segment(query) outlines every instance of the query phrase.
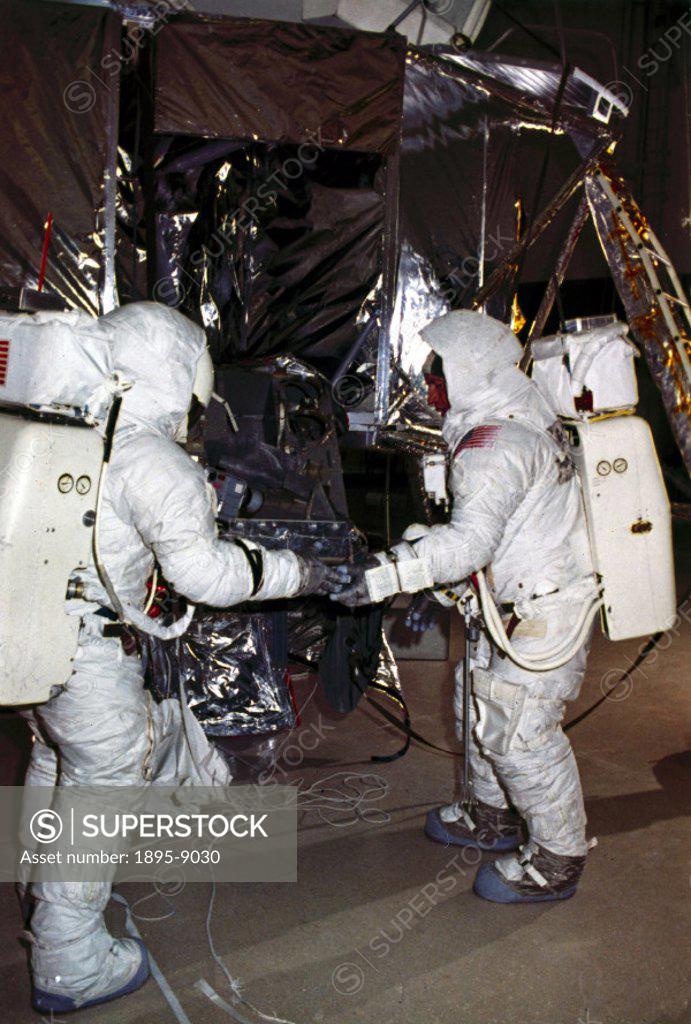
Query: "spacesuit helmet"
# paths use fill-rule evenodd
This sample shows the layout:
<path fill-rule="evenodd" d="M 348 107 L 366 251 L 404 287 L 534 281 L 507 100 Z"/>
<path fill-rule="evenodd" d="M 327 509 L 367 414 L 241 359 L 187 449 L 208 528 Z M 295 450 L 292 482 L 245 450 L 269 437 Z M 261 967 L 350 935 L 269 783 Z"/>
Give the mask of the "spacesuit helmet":
<path fill-rule="evenodd" d="M 122 306 L 100 318 L 99 325 L 108 335 L 115 369 L 124 381 L 131 385 L 124 395 L 119 421 L 122 429 L 134 427 L 153 431 L 173 439 L 182 422 L 187 420 L 194 389 L 198 387 L 201 397 L 208 399 L 211 377 L 206 349 L 206 336 L 202 328 L 177 310 L 155 302 L 136 302 Z"/>
<path fill-rule="evenodd" d="M 509 327 L 500 321 L 479 312 L 466 310 L 455 310 L 432 321 L 420 331 L 420 335 L 423 340 L 442 361 L 443 373 L 447 388 L 448 400 L 452 409 L 471 404 L 475 394 L 505 372 L 514 369 L 522 354 L 522 346 Z M 425 366 L 431 368 L 431 359 Z"/>
<path fill-rule="evenodd" d="M 183 444 L 187 442 L 189 432 L 197 423 L 211 400 L 214 386 L 214 368 L 210 352 L 206 347 L 201 354 L 197 363 L 193 385 L 190 406 L 188 411 L 181 421 L 175 435 L 176 442 Z"/>

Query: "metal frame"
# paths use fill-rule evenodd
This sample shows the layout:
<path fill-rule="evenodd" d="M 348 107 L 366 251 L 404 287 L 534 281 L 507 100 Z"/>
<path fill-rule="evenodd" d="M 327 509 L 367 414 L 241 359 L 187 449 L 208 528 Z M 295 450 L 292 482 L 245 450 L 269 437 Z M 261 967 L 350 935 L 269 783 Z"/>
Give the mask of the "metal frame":
<path fill-rule="evenodd" d="M 536 316 L 531 325 L 526 346 L 519 365 L 522 370 L 526 371 L 532 359 L 532 340 L 541 336 L 550 313 L 559 289 L 564 280 L 567 269 L 579 238 L 589 216 L 589 211 L 586 196 L 582 195 L 578 207 L 561 252 L 558 258 L 554 273 L 549 281 Z"/>
<path fill-rule="evenodd" d="M 119 123 L 120 83 L 120 69 L 117 73 L 111 76 L 110 88 L 107 89 L 106 153 L 103 184 L 104 202 L 103 208 L 104 226 L 104 244 L 101 287 L 100 292 L 100 314 L 106 314 L 118 306 L 115 266 L 117 195 L 117 170 Z M 104 44 L 112 51 L 120 53 L 122 22 L 118 14 L 108 15 Z"/>
<path fill-rule="evenodd" d="M 517 242 L 501 264 L 493 272 L 484 287 L 478 291 L 472 302 L 472 309 L 479 309 L 513 271 L 522 256 L 544 232 L 558 213 L 583 183 L 585 179 L 596 167 L 604 151 L 610 145 L 607 139 L 601 139 L 593 154 L 588 158 L 573 172 L 530 226 L 523 237 Z"/>
<path fill-rule="evenodd" d="M 689 381 L 691 381 L 691 364 L 679 332 L 679 328 L 670 308 L 670 301 L 677 303 L 683 310 L 686 320 L 691 328 L 691 318 L 689 314 L 689 306 L 683 294 L 679 280 L 669 258 L 659 244 L 653 232 L 649 232 L 650 241 L 657 250 L 652 250 L 654 257 L 667 264 L 669 275 L 677 294 L 672 296 L 664 292 L 649 251 L 642 241 L 622 203 L 617 197 L 607 177 L 602 173 L 598 173 L 594 180 L 607 197 L 617 218 L 623 225 L 636 248 L 647 273 L 667 327 L 670 333 Z"/>
<path fill-rule="evenodd" d="M 374 421 L 376 426 L 383 426 L 388 419 L 390 390 L 390 367 L 392 343 L 391 333 L 394 320 L 395 294 L 398 265 L 399 241 L 400 134 L 396 152 L 386 158 L 387 162 L 384 228 L 384 259 L 382 279 L 382 304 L 377 353 L 377 365 Z"/>

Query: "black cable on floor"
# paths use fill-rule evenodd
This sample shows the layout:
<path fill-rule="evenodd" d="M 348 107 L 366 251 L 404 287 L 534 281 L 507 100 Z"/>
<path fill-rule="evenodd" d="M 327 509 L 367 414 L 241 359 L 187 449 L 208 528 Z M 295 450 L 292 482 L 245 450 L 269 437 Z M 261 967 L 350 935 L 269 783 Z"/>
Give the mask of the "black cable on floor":
<path fill-rule="evenodd" d="M 368 702 L 383 718 L 406 736 L 406 741 L 403 747 L 393 755 L 372 755 L 369 760 L 374 763 L 387 763 L 403 757 L 407 752 L 413 740 L 437 752 L 454 757 L 462 757 L 462 752 L 449 750 L 429 740 L 425 736 L 413 729 L 407 705 L 400 691 L 376 682 L 370 682 L 365 690 L 356 680 L 356 685 Z M 400 706 L 404 716 L 402 722 L 393 713 L 374 700 L 366 691 L 371 688 L 383 693 Z"/>
<path fill-rule="evenodd" d="M 357 681 L 356 684 L 369 703 L 383 718 L 406 736 L 406 742 L 401 750 L 392 755 L 374 755 L 369 759 L 375 763 L 387 763 L 403 757 L 407 752 L 413 740 L 435 752 L 454 757 L 463 757 L 463 751 L 454 751 L 436 744 L 414 729 L 405 699 L 399 691 L 375 682 L 370 683 L 368 688 L 372 688 L 384 693 L 401 706 L 404 716 L 402 722 L 391 712 L 372 699 Z M 608 690 L 604 695 L 563 727 L 564 732 L 569 731 L 587 718 L 600 706 L 611 697 L 611 694 L 635 672 L 659 643 L 665 632 L 660 632 L 651 637 L 634 662 Z M 678 612 L 691 597 L 690 587 L 677 606 Z"/>
<path fill-rule="evenodd" d="M 610 698 L 612 693 L 621 685 L 626 682 L 658 645 L 665 632 L 660 632 L 653 635 L 633 663 L 607 691 L 604 695 L 563 727 L 565 733 L 582 722 L 602 704 Z M 682 598 L 677 607 L 678 612 L 691 597 L 691 587 Z"/>

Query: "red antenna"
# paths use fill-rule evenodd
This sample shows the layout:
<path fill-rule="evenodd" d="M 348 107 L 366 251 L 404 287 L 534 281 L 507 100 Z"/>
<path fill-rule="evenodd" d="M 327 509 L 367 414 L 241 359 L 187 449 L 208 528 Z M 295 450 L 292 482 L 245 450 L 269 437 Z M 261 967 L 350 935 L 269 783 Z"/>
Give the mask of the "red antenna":
<path fill-rule="evenodd" d="M 38 284 L 38 291 L 41 292 L 43 288 L 48 252 L 52 230 L 53 218 L 53 214 L 49 212 L 45 225 L 45 230 Z"/>

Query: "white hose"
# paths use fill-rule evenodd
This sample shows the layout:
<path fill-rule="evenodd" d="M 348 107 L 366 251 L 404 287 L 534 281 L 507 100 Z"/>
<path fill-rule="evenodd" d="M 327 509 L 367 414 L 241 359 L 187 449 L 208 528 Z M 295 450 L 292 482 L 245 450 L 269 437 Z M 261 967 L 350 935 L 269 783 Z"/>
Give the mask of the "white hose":
<path fill-rule="evenodd" d="M 592 622 L 600 607 L 602 602 L 598 600 L 584 607 L 585 617 L 578 632 L 572 631 L 562 644 L 543 652 L 538 656 L 531 657 L 519 655 L 511 643 L 501 623 L 494 619 L 488 623 L 488 628 L 495 642 L 516 664 L 528 670 L 539 671 L 550 671 L 560 667 L 568 662 L 575 655 L 587 638 Z"/>
<path fill-rule="evenodd" d="M 143 609 L 143 613 L 147 615 L 153 605 L 155 600 L 159 577 L 157 565 L 156 567 L 155 564 L 152 573 L 152 579 L 150 592 L 146 603 Z"/>
<path fill-rule="evenodd" d="M 505 629 L 498 610 L 490 592 L 483 571 L 477 573 L 481 606 L 486 626 L 495 644 L 518 666 L 527 670 L 541 672 L 552 671 L 561 667 L 573 658 L 587 638 L 594 619 L 603 604 L 603 598 L 599 595 L 583 606 L 576 623 L 567 636 L 554 647 L 537 656 L 519 655 L 511 643 Z"/>
<path fill-rule="evenodd" d="M 212 398 L 224 407 L 229 421 L 232 428 L 235 433 L 239 432 L 237 421 L 227 400 L 215 392 L 212 392 Z"/>
<path fill-rule="evenodd" d="M 556 657 L 569 648 L 573 646 L 574 639 L 579 636 L 594 605 L 599 607 L 601 603 L 598 598 L 593 598 L 593 600 L 584 604 L 578 618 L 571 631 L 564 639 L 559 640 L 555 646 L 546 650 L 537 658 L 527 656 L 527 660 L 537 660 L 542 661 Z M 500 636 L 505 643 L 511 646 L 508 635 L 505 630 L 500 616 L 487 588 L 485 592 L 487 614 Z"/>
<path fill-rule="evenodd" d="M 601 603 L 598 598 L 584 605 L 576 623 L 568 635 L 551 648 L 544 650 L 538 655 L 518 655 L 511 644 L 500 618 L 491 600 L 486 600 L 483 609 L 488 625 L 496 644 L 518 663 L 525 662 L 527 666 L 545 670 L 552 667 L 559 667 L 553 663 L 559 658 L 562 665 L 574 655 L 587 636 L 593 619 Z"/>

